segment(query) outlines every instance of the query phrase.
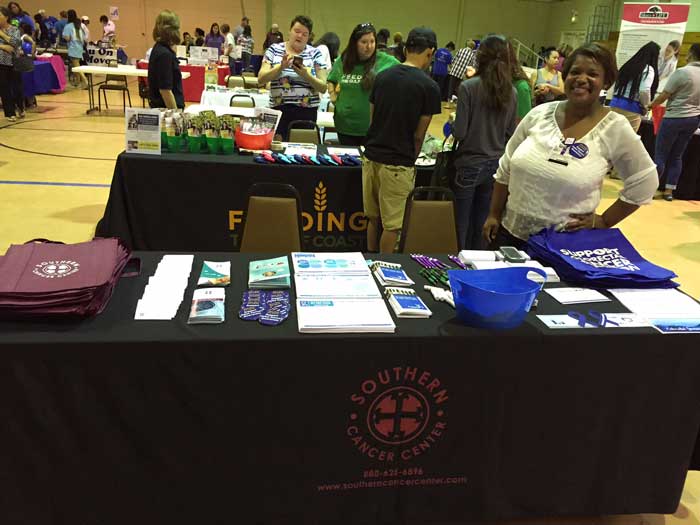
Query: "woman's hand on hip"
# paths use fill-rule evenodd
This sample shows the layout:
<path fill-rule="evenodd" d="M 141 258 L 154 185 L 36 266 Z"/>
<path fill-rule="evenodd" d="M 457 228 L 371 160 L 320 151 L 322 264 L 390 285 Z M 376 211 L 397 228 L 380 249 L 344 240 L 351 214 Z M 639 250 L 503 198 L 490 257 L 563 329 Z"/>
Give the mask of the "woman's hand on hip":
<path fill-rule="evenodd" d="M 585 229 L 602 229 L 607 227 L 602 216 L 594 213 L 589 213 L 587 214 L 569 214 L 572 220 L 567 223 L 564 228 L 564 231 L 569 232 L 573 232 Z"/>
<path fill-rule="evenodd" d="M 489 216 L 486 220 L 483 227 L 482 233 L 485 240 L 490 243 L 495 240 L 500 227 L 500 221 L 497 217 Z"/>

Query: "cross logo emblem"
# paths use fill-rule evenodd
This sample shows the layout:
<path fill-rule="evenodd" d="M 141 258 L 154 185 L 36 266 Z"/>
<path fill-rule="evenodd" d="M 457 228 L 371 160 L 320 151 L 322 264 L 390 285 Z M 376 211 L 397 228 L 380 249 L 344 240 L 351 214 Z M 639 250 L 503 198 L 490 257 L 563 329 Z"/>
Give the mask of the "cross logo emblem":
<path fill-rule="evenodd" d="M 407 387 L 397 387 L 386 391 L 375 399 L 368 412 L 368 427 L 375 438 L 384 443 L 394 445 L 409 442 L 423 431 L 429 420 L 429 404 L 423 395 L 415 389 Z"/>
<path fill-rule="evenodd" d="M 49 275 L 61 275 L 67 273 L 72 270 L 72 266 L 68 264 L 50 264 L 43 267 L 42 270 L 45 273 Z"/>

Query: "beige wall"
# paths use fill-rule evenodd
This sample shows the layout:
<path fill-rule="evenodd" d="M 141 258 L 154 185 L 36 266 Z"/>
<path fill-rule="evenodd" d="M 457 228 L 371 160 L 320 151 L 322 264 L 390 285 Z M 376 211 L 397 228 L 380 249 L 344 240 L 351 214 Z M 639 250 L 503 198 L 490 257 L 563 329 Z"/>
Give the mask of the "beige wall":
<path fill-rule="evenodd" d="M 565 30 L 585 30 L 595 4 L 612 4 L 614 0 L 575 0 L 547 3 L 523 0 L 439 0 L 433 3 L 425 0 L 357 0 L 353 2 L 330 2 L 325 0 L 200 0 L 109 0 L 120 8 L 120 20 L 116 22 L 119 41 L 128 46 L 126 50 L 130 57 L 142 57 L 152 42 L 150 35 L 155 15 L 166 7 L 180 14 L 183 30 L 191 32 L 198 26 L 208 31 L 212 22 L 228 23 L 235 28 L 244 12 L 252 19 L 253 36 L 256 42 L 256 52 L 260 52 L 269 23 L 277 22 L 285 34 L 291 19 L 297 14 L 304 13 L 314 19 L 314 31 L 317 37 L 328 31 L 338 32 L 343 48 L 351 31 L 357 23 L 371 21 L 377 28 L 386 27 L 392 32 L 399 31 L 406 36 L 411 27 L 422 24 L 432 27 L 436 32 L 441 46 L 451 39 L 459 45 L 469 38 L 479 37 L 490 32 L 500 32 L 517 38 L 527 45 L 555 45 L 559 43 L 561 32 Z M 87 0 L 32 0 L 21 2 L 24 8 L 32 14 L 42 7 L 52 14 L 69 7 L 75 8 L 79 15 L 87 14 L 91 19 L 91 31 L 100 33 L 99 15 L 108 13 L 108 2 L 102 4 Z M 692 0 L 690 31 L 700 31 L 700 0 Z M 578 10 L 578 21 L 571 25 L 570 18 L 572 9 Z"/>

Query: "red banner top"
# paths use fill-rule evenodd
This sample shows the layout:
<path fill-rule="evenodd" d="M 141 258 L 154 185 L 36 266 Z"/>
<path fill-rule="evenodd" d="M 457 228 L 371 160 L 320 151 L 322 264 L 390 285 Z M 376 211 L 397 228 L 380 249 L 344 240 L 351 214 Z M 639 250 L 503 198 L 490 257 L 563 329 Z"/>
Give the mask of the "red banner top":
<path fill-rule="evenodd" d="M 625 3 L 623 11 L 623 20 L 627 22 L 654 25 L 661 25 L 683 23 L 688 21 L 690 5 L 666 4 L 635 4 Z"/>

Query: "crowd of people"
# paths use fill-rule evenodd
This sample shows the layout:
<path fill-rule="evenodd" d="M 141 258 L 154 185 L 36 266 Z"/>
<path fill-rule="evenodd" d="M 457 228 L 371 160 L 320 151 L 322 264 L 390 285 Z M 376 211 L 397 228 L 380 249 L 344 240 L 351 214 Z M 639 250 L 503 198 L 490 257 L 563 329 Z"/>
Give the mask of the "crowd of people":
<path fill-rule="evenodd" d="M 315 122 L 321 94 L 328 91 L 334 107 L 335 125 L 341 145 L 363 146 L 363 203 L 368 222 L 368 250 L 392 252 L 400 235 L 406 200 L 415 182 L 415 163 L 432 117 L 443 112 L 442 102 L 456 96 L 457 106 L 452 132 L 455 142 L 455 176 L 449 183 L 455 195 L 459 248 L 477 249 L 505 245 L 523 246 L 529 236 L 548 226 L 564 231 L 612 227 L 653 198 L 660 176 L 666 176 L 665 198 L 669 200 L 677 183 L 683 151 L 700 121 L 700 44 L 691 45 L 688 66 L 675 72 L 679 44 L 672 41 L 661 55 L 659 46 L 650 41 L 618 71 L 613 53 L 600 45 L 588 44 L 574 50 L 567 46 L 543 50 L 541 66 L 528 78 L 518 61 L 512 43 L 503 35 L 489 34 L 477 44 L 470 40 L 458 51 L 453 41 L 440 48 L 435 32 L 425 27 L 414 28 L 405 40 L 400 33 L 394 35 L 394 46 L 388 46 L 389 31 L 364 22 L 354 27 L 343 50 L 336 34 L 328 32 L 313 44 L 313 22 L 307 15 L 294 17 L 285 38 L 274 25 L 266 37 L 266 47 L 258 77 L 259 85 L 270 87 L 270 106 L 283 112 L 277 131 L 286 140 L 289 123 L 296 120 Z M 177 16 L 173 13 L 159 17 L 153 38 L 163 44 L 164 67 L 160 68 L 162 78 L 157 78 L 153 59 L 152 106 L 183 107 L 177 60 L 167 46 L 177 39 L 175 30 L 166 34 L 157 29 L 165 16 L 174 24 Z M 665 103 L 667 107 L 657 137 L 655 162 L 650 157 L 636 133 L 640 116 Z M 623 183 L 618 199 L 602 213 L 595 213 L 601 199 L 602 180 L 612 167 Z M 614 87 L 610 108 L 602 103 L 600 93 Z M 172 87 L 174 97 L 165 96 L 162 87 Z M 208 37 L 217 38 L 217 27 L 213 26 Z"/>
<path fill-rule="evenodd" d="M 543 50 L 541 64 L 529 78 L 521 68 L 512 43 L 503 35 L 489 34 L 479 42 L 467 41 L 459 50 L 453 41 L 439 47 L 437 35 L 427 27 L 415 27 L 406 37 L 396 32 L 389 46 L 390 31 L 365 22 L 355 26 L 342 50 L 338 34 L 327 33 L 314 40 L 312 19 L 302 14 L 293 18 L 285 35 L 275 23 L 266 35 L 258 83 L 270 89 L 270 106 L 283 113 L 277 132 L 286 140 L 291 121 L 315 121 L 321 94 L 327 91 L 334 106 L 335 125 L 341 145 L 363 146 L 363 203 L 368 222 L 368 250 L 392 252 L 400 235 L 404 207 L 415 180 L 415 163 L 432 117 L 443 112 L 442 102 L 457 100 L 453 131 L 456 170 L 450 185 L 455 195 L 459 248 L 479 249 L 488 246 L 523 246 L 529 236 L 548 226 L 564 231 L 612 227 L 653 198 L 660 177 L 666 177 L 664 199 L 671 200 L 680 175 L 682 154 L 700 122 L 700 43 L 690 47 L 687 66 L 676 70 L 680 45 L 674 40 L 662 52 L 659 45 L 650 41 L 618 70 L 612 52 L 596 44 L 587 44 L 574 50 L 567 46 Z M 179 16 L 168 10 L 159 13 L 153 31 L 154 44 L 149 61 L 149 99 L 152 107 L 185 108 L 176 44 L 211 46 L 249 66 L 254 44 L 248 17 L 243 17 L 238 27 L 213 22 L 208 33 L 197 27 L 194 38 L 186 32 L 181 37 Z M 17 95 L 16 57 L 23 52 L 33 53 L 35 41 L 58 30 L 72 61 L 80 61 L 90 30 L 72 9 L 55 22 L 34 21 L 14 2 L 0 9 L 0 90 L 7 119 L 25 114 Z M 651 111 L 659 115 L 655 160 L 650 158 L 636 133 L 643 115 Z M 601 214 L 597 214 L 603 178 L 612 167 L 623 183 L 618 199 Z M 612 90 L 610 108 L 601 102 L 600 92 Z M 104 33 L 114 35 L 114 24 L 103 18 Z"/>

